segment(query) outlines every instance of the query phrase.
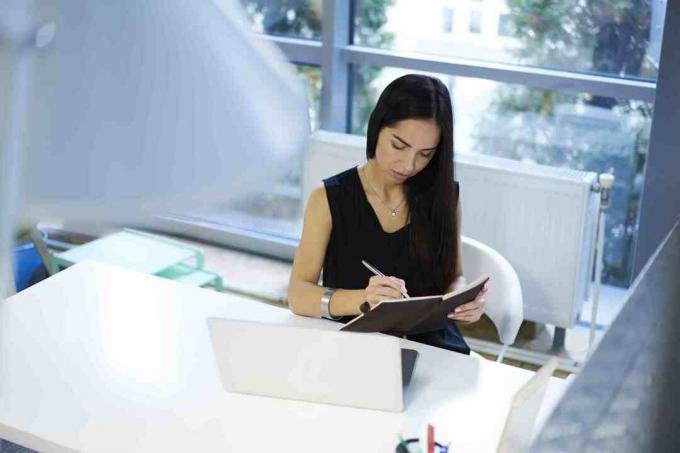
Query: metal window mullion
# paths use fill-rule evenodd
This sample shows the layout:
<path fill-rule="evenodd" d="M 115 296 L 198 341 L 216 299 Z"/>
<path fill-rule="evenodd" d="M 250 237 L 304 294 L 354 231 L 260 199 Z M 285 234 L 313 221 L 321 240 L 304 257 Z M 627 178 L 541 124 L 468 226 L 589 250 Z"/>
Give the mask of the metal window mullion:
<path fill-rule="evenodd" d="M 340 132 L 348 132 L 349 92 L 349 80 L 350 76 L 349 65 L 345 63 L 342 54 L 343 48 L 350 44 L 351 34 L 351 0 L 324 0 L 323 4 L 321 62 L 322 79 L 320 124 L 322 129 Z"/>
<path fill-rule="evenodd" d="M 656 83 L 649 81 L 627 79 L 532 67 L 434 56 L 405 52 L 370 48 L 352 45 L 347 45 L 342 50 L 343 61 L 347 64 L 362 64 L 393 67 L 440 73 L 456 76 L 477 78 L 491 80 L 503 83 L 517 84 L 546 89 L 577 92 L 609 97 L 633 99 L 654 102 Z"/>

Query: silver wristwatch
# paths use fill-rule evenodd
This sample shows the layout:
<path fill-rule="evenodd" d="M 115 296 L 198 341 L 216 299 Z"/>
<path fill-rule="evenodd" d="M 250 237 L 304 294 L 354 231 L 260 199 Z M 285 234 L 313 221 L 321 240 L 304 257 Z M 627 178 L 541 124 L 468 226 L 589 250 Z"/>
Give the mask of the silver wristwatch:
<path fill-rule="evenodd" d="M 329 303 L 331 298 L 333 294 L 336 290 L 335 288 L 328 288 L 324 293 L 321 299 L 321 316 L 328 319 L 335 320 L 341 319 L 338 317 L 334 317 L 330 314 L 329 307 Z"/>

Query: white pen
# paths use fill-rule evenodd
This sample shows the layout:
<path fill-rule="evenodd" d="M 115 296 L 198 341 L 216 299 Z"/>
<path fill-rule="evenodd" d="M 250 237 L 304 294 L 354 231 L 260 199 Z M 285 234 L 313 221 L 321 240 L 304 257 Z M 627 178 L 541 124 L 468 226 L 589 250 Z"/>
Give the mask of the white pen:
<path fill-rule="evenodd" d="M 376 268 L 364 260 L 361 260 L 362 264 L 370 271 L 376 276 L 385 277 L 385 275 L 380 271 Z M 400 290 L 401 293 L 404 297 L 409 298 L 408 294 L 404 291 Z"/>

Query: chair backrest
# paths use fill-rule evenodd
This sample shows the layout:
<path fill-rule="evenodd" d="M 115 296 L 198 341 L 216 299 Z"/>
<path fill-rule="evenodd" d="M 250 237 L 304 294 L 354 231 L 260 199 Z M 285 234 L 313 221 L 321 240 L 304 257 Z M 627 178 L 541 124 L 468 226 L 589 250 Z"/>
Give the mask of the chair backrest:
<path fill-rule="evenodd" d="M 517 392 L 513 398 L 498 448 L 498 453 L 522 453 L 528 451 L 532 439 L 537 417 L 550 379 L 557 366 L 557 359 L 553 356 L 546 364 L 542 366 L 528 382 Z"/>
<path fill-rule="evenodd" d="M 514 343 L 516 337 L 523 319 L 523 305 L 521 288 L 518 276 L 508 261 L 499 253 L 490 247 L 478 241 L 463 236 L 461 240 L 461 258 L 465 275 L 472 279 L 480 275 L 486 275 L 490 277 L 487 286 L 489 290 L 486 295 L 486 313 L 496 327 L 501 341 L 504 345 L 510 345 Z"/>

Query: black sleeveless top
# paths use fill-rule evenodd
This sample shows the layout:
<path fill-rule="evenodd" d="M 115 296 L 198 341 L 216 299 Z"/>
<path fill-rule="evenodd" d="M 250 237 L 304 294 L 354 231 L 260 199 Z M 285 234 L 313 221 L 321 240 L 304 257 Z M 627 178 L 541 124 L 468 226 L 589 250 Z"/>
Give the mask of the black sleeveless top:
<path fill-rule="evenodd" d="M 406 286 L 411 297 L 431 295 L 436 293 L 418 267 L 410 257 L 410 224 L 392 233 L 385 232 L 366 196 L 356 167 L 324 180 L 324 184 L 332 218 L 332 229 L 323 264 L 323 286 L 328 287 L 348 289 L 363 289 L 367 287 L 368 281 L 373 274 L 362 265 L 361 261 L 365 260 L 387 275 L 398 277 L 406 281 Z M 454 321 L 449 320 L 447 328 L 438 331 L 409 336 L 408 339 L 467 354 L 470 350 Z M 346 315 L 339 322 L 347 322 L 354 318 Z"/>

